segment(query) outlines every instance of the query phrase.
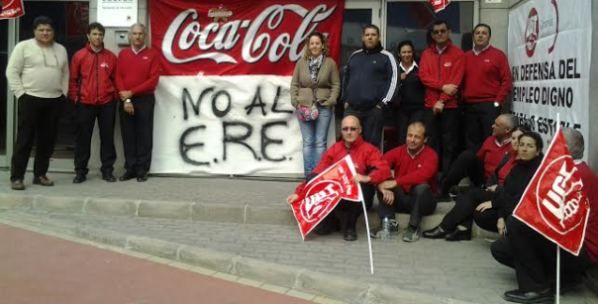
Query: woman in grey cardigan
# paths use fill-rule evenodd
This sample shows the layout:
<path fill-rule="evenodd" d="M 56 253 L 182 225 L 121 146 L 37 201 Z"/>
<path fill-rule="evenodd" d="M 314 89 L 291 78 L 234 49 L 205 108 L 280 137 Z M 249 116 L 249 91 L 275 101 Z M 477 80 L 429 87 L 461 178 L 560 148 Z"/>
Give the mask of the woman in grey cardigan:
<path fill-rule="evenodd" d="M 325 36 L 318 32 L 313 32 L 306 38 L 303 58 L 297 62 L 292 79 L 290 91 L 292 105 L 296 110 L 303 139 L 304 174 L 307 178 L 317 164 L 326 148 L 328 130 L 332 116 L 334 106 L 337 100 L 340 89 L 340 81 L 337 66 L 333 59 L 327 56 L 328 49 Z M 317 109 L 318 115 L 314 115 Z"/>

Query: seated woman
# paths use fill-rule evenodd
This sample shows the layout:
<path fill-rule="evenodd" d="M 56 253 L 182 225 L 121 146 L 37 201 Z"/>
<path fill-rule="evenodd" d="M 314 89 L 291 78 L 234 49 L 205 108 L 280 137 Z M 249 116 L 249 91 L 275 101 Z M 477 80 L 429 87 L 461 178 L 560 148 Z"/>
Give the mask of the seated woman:
<path fill-rule="evenodd" d="M 444 238 L 448 241 L 471 240 L 471 228 L 473 219 L 482 228 L 488 230 L 498 232 L 497 223 L 499 217 L 498 210 L 493 202 L 499 200 L 504 190 L 503 186 L 505 179 L 513 167 L 517 163 L 518 147 L 519 149 L 518 141 L 520 136 L 524 133 L 519 129 L 515 129 L 511 135 L 511 142 L 512 148 L 511 153 L 506 154 L 497 167 L 491 179 L 495 181 L 494 185 L 490 186 L 485 189 L 473 188 L 457 198 L 455 206 L 443 219 L 440 225 L 423 233 L 423 237 L 436 239 L 439 238 Z"/>

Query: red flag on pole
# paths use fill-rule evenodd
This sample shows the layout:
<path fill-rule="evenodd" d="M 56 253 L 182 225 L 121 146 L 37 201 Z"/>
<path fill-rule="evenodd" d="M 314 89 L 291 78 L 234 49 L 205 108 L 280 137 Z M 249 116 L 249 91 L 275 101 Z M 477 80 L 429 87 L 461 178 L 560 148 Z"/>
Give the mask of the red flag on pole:
<path fill-rule="evenodd" d="M 2 0 L 4 1 L 0 1 L 2 8 L 1 6 L 0 15 L 0 19 L 10 19 L 19 17 L 24 15 L 24 9 L 23 0 Z"/>
<path fill-rule="evenodd" d="M 443 10 L 449 5 L 450 1 L 451 0 L 429 0 L 429 3 L 432 5 L 434 13 L 437 13 Z"/>
<path fill-rule="evenodd" d="M 562 132 L 559 128 L 548 149 L 545 157 L 537 171 L 527 187 L 519 203 L 513 212 L 514 216 L 565 250 L 577 256 L 583 244 L 585 229 L 589 215 L 589 202 L 579 173 L 569 152 Z"/>
<path fill-rule="evenodd" d="M 314 228 L 337 206 L 341 199 L 359 202 L 362 198 L 361 190 L 358 183 L 353 180 L 356 173 L 352 159 L 348 155 L 330 167 L 311 180 L 298 195 L 298 199 L 291 205 L 303 239 Z"/>

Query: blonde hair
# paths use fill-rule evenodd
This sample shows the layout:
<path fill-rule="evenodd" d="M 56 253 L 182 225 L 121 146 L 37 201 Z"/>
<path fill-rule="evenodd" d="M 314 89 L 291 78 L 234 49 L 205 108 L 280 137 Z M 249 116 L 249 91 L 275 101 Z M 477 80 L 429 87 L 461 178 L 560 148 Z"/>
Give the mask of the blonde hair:
<path fill-rule="evenodd" d="M 325 35 L 319 32 L 311 32 L 306 38 L 304 44 L 304 53 L 303 58 L 308 61 L 311 56 L 309 49 L 309 41 L 313 36 L 320 38 L 320 39 L 322 43 L 322 54 L 323 54 L 325 58 L 328 54 L 328 50 L 327 39 Z"/>

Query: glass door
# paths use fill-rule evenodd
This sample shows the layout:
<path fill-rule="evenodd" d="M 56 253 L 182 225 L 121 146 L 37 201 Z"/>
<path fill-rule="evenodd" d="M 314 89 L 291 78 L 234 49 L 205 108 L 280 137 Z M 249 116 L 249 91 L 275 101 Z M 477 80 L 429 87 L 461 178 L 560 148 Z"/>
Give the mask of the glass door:
<path fill-rule="evenodd" d="M 7 92 L 7 80 L 5 76 L 1 74 L 0 81 L 0 167 L 5 167 L 9 165 L 6 158 L 7 152 L 7 142 L 8 134 L 7 130 L 8 122 L 7 120 L 8 116 L 8 101 L 13 99 L 8 98 L 12 95 Z M 9 35 L 9 23 L 12 21 L 6 20 L 0 20 L 0 67 L 6 67 L 8 62 L 8 55 L 9 43 L 11 35 Z"/>

